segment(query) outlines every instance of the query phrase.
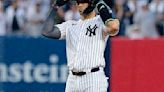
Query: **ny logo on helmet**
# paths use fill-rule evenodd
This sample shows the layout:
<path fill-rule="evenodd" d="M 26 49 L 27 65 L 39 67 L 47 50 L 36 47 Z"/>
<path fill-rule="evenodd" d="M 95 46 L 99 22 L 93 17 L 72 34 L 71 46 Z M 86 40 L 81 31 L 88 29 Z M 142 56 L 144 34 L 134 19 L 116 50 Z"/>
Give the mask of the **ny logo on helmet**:
<path fill-rule="evenodd" d="M 90 34 L 89 35 L 89 37 L 94 36 L 92 35 L 96 35 L 96 29 L 98 28 L 96 24 L 95 25 L 92 29 L 91 26 L 91 24 L 87 29 L 86 35 Z"/>

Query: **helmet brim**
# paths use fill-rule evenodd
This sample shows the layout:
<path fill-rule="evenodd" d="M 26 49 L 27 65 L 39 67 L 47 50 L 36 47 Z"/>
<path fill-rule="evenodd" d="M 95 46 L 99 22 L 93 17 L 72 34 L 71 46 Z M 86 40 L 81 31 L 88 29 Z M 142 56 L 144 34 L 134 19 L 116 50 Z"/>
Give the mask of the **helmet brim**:
<path fill-rule="evenodd" d="M 90 0 L 76 0 L 76 1 L 78 4 L 81 3 L 90 3 Z"/>

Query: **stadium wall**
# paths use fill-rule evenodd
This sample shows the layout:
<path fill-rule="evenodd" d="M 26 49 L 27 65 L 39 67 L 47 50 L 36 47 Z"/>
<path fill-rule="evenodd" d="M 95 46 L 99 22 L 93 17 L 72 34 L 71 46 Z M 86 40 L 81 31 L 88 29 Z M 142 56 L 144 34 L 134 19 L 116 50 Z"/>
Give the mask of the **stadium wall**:
<path fill-rule="evenodd" d="M 0 92 L 64 92 L 65 90 L 65 84 L 67 77 L 68 73 L 68 69 L 66 65 L 66 52 L 65 41 L 54 40 L 43 38 L 37 38 L 23 37 L 25 36 L 19 37 L 12 36 L 8 37 L 0 37 Z M 105 69 L 106 71 L 106 75 L 109 76 L 109 47 L 110 45 L 108 43 L 105 53 L 106 61 L 107 65 Z M 110 43 L 110 41 L 107 42 Z"/>
<path fill-rule="evenodd" d="M 64 92 L 65 86 L 65 82 L 67 77 L 68 71 L 66 65 L 65 43 L 66 42 L 62 41 L 52 40 L 40 38 L 19 37 L 1 37 L 0 40 L 0 45 L 1 43 L 0 50 L 0 92 Z"/>
<path fill-rule="evenodd" d="M 52 40 L 43 38 L 16 37 L 0 37 L 0 92 L 64 92 L 66 79 L 68 74 L 68 72 L 66 64 L 65 41 Z M 164 72 L 163 74 L 164 66 L 164 59 L 163 55 L 164 51 L 163 47 L 164 47 L 164 38 L 156 39 L 132 40 L 124 38 L 112 38 L 112 40 L 108 42 L 105 54 L 107 66 L 105 70 L 108 77 L 111 73 L 110 82 L 110 89 L 114 92 L 164 92 L 164 87 L 163 83 L 164 79 Z M 111 66 L 110 66 L 109 62 L 111 61 Z M 111 68 L 109 71 L 109 65 Z"/>
<path fill-rule="evenodd" d="M 135 40 L 131 40 L 124 38 L 113 38 L 111 42 L 111 91 L 114 92 L 164 92 L 164 46 L 164 38 L 154 39 Z"/>

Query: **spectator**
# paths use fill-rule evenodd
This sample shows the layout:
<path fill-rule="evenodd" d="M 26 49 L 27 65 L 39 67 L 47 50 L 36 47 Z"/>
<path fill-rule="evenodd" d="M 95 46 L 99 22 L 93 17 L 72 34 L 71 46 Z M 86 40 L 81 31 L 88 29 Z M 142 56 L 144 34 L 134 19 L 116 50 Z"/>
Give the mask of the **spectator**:
<path fill-rule="evenodd" d="M 164 1 L 162 0 L 154 0 L 150 3 L 150 7 L 149 5 L 151 11 L 154 13 L 163 13 L 164 11 Z"/>
<path fill-rule="evenodd" d="M 44 14 L 46 15 L 47 14 L 49 9 L 51 5 L 50 6 L 51 0 L 30 0 L 26 0 L 28 4 L 28 7 L 32 7 L 36 5 L 36 3 L 38 3 L 39 2 L 41 6 L 42 9 L 41 9 Z M 52 0 L 53 1 L 55 0 Z"/>
<path fill-rule="evenodd" d="M 60 22 L 58 23 L 63 22 L 65 21 L 65 13 L 64 6 L 60 7 L 59 7 L 57 11 L 57 14 L 58 20 L 56 20 Z"/>
<path fill-rule="evenodd" d="M 7 28 L 9 29 L 7 29 L 10 35 L 12 33 L 18 35 L 19 35 L 23 33 L 22 31 L 24 27 L 24 21 L 25 23 L 24 19 L 25 21 L 24 15 L 25 17 L 24 13 L 24 9 L 23 9 L 18 6 L 19 0 L 13 0 L 12 3 L 12 5 L 7 8 L 6 12 L 7 24 Z"/>
<path fill-rule="evenodd" d="M 12 1 L 13 0 L 2 0 L 4 4 L 4 11 L 6 11 L 6 8 L 10 6 Z"/>
<path fill-rule="evenodd" d="M 6 33 L 6 19 L 3 7 L 3 2 L 4 1 L 0 0 L 0 36 L 4 36 Z"/>
<path fill-rule="evenodd" d="M 129 0 L 127 1 L 127 5 L 128 7 L 130 12 L 129 19 L 129 24 L 134 24 L 134 20 L 132 19 L 134 19 L 134 15 L 137 11 L 137 0 Z"/>
<path fill-rule="evenodd" d="M 159 35 L 157 31 L 156 32 L 155 22 L 155 18 L 154 14 L 150 11 L 147 3 L 146 2 L 141 5 L 141 10 L 139 10 L 135 16 L 135 21 L 138 26 L 139 26 L 139 29 L 142 33 L 144 37 L 154 37 L 152 38 L 156 37 L 160 36 Z"/>
<path fill-rule="evenodd" d="M 42 3 L 38 2 L 32 7 L 29 7 L 27 15 L 27 23 L 28 21 L 27 25 L 27 29 L 26 30 L 27 34 L 31 35 L 29 36 L 37 37 L 41 35 L 41 30 L 43 22 L 43 21 L 45 18 L 45 16 L 42 10 L 41 4 Z"/>
<path fill-rule="evenodd" d="M 70 6 L 70 10 L 68 10 L 65 14 L 65 21 L 70 20 L 76 20 L 76 21 L 80 19 L 81 18 L 79 12 L 77 8 L 76 3 L 74 3 L 72 2 Z"/>
<path fill-rule="evenodd" d="M 144 36 L 138 26 L 139 25 L 134 24 L 130 26 L 126 29 L 126 33 L 125 33 L 128 38 L 133 39 L 140 39 L 144 38 Z"/>
<path fill-rule="evenodd" d="M 119 34 L 120 36 L 124 36 L 125 35 L 126 25 L 127 24 L 131 23 L 130 22 L 129 18 L 131 15 L 131 13 L 126 1 L 127 0 L 116 0 L 114 8 L 115 14 L 116 12 L 116 16 L 120 21 L 120 30 Z"/>
<path fill-rule="evenodd" d="M 150 4 L 150 9 L 155 15 L 156 13 L 156 26 L 158 31 L 160 35 L 164 35 L 164 1 L 162 0 L 153 0 Z"/>
<path fill-rule="evenodd" d="M 50 0 L 42 0 L 42 6 L 43 12 L 46 16 L 48 12 L 51 5 L 49 4 L 51 3 Z"/>

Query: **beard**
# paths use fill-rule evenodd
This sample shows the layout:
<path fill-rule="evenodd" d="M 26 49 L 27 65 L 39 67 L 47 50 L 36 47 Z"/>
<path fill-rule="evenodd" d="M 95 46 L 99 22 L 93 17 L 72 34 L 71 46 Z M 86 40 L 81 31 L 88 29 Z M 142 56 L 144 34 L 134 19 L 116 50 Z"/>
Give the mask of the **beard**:
<path fill-rule="evenodd" d="M 80 15 L 83 15 L 83 11 L 85 10 L 79 10 Z"/>

